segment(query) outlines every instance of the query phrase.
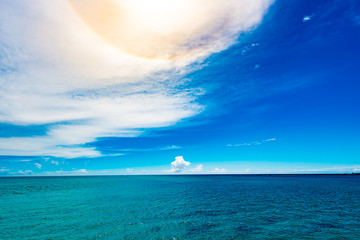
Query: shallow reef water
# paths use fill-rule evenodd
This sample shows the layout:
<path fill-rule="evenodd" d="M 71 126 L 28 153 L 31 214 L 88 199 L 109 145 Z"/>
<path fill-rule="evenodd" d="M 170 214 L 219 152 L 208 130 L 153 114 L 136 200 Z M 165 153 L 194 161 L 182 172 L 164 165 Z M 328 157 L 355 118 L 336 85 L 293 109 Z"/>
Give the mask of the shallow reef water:
<path fill-rule="evenodd" d="M 360 239 L 360 175 L 354 175 L 222 175 L 177 175 L 173 176 L 105 176 L 61 177 L 24 177 L 0 178 L 0 239 L 154 239 L 306 239 Z"/>

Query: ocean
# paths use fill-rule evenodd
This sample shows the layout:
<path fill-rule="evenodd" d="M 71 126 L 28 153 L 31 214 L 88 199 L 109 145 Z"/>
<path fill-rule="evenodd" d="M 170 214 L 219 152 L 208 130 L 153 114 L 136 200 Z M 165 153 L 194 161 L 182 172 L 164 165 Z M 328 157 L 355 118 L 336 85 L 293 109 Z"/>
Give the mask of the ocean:
<path fill-rule="evenodd" d="M 234 175 L 175 175 L 173 176 L 105 176 L 61 177 L 24 177 L 0 178 L 0 239 L 146 239 L 268 239 L 360 239 L 360 175 L 267 175 L 262 176 Z"/>

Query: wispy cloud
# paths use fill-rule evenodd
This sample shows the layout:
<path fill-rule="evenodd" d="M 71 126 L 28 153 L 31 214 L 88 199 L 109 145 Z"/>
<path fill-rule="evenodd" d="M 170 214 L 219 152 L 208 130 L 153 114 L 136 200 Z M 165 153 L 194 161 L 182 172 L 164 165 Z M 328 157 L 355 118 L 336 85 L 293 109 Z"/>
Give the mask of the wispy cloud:
<path fill-rule="evenodd" d="M 72 169 L 74 170 L 70 170 L 64 171 L 65 170 L 51 171 L 47 171 L 40 173 L 34 173 L 31 175 L 42 176 L 70 176 L 89 175 L 100 175 L 107 174 L 107 171 L 89 171 L 86 169 Z"/>
<path fill-rule="evenodd" d="M 43 168 L 42 167 L 42 164 L 37 163 L 33 164 L 39 169 Z"/>
<path fill-rule="evenodd" d="M 197 173 L 201 173 L 199 172 L 203 171 L 203 165 L 200 164 L 198 165 L 194 168 L 190 169 L 190 172 Z"/>
<path fill-rule="evenodd" d="M 272 0 L 232 0 L 225 2 L 217 0 L 211 2 L 202 0 L 186 1 L 186 7 L 193 9 L 192 4 L 200 8 L 202 14 L 191 14 L 183 19 L 179 28 L 169 28 L 167 34 L 172 34 L 162 46 L 170 46 L 169 55 L 182 55 L 170 61 L 166 59 L 150 59 L 130 51 L 133 45 L 126 45 L 126 49 L 116 46 L 108 39 L 100 35 L 76 13 L 68 1 L 57 0 L 51 1 L 30 0 L 25 2 L 16 0 L 0 2 L 0 22 L 10 23 L 0 25 L 0 63 L 1 67 L 0 76 L 0 122 L 25 126 L 47 124 L 47 129 L 45 135 L 30 137 L 0 137 L 0 155 L 27 156 L 50 156 L 66 158 L 89 157 L 98 157 L 103 155 L 100 150 L 86 145 L 100 137 L 135 137 L 141 135 L 143 130 L 170 126 L 184 119 L 200 113 L 205 108 L 196 102 L 199 94 L 199 90 L 189 88 L 182 90 L 178 87 L 185 84 L 184 76 L 201 67 L 201 62 L 212 53 L 220 52 L 235 43 L 240 33 L 250 31 L 260 23 Z M 186 38 L 188 29 L 192 30 L 190 39 Z M 183 51 L 185 46 L 191 45 L 190 49 Z M 149 45 L 153 49 L 160 47 Z"/>
<path fill-rule="evenodd" d="M 51 163 L 55 165 L 59 165 L 59 161 L 51 160 Z"/>
<path fill-rule="evenodd" d="M 293 169 L 285 172 L 290 173 L 356 173 L 360 172 L 360 166 L 341 166 L 339 167 L 334 167 L 320 168 L 316 168 L 298 169 Z"/>
<path fill-rule="evenodd" d="M 19 170 L 18 173 L 24 175 L 31 175 L 33 173 L 32 170 Z"/>
<path fill-rule="evenodd" d="M 180 149 L 183 147 L 176 145 L 171 145 L 167 146 L 163 146 L 151 148 L 138 148 L 120 149 L 111 149 L 121 152 L 143 152 L 158 151 L 162 151 L 171 150 Z"/>
<path fill-rule="evenodd" d="M 85 169 L 81 169 L 77 170 L 73 170 L 73 172 L 76 174 L 81 174 L 79 175 L 83 174 L 87 174 L 89 172 Z"/>
<path fill-rule="evenodd" d="M 249 45 L 244 47 L 242 51 L 241 50 L 241 55 L 245 55 L 246 54 L 250 51 L 259 46 L 261 45 L 258 43 L 253 43 Z"/>
<path fill-rule="evenodd" d="M 259 141 L 247 142 L 235 144 L 227 144 L 228 147 L 236 147 L 245 146 L 260 145 L 266 142 L 274 141 L 278 140 L 275 138 L 269 138 L 271 139 L 267 139 Z"/>

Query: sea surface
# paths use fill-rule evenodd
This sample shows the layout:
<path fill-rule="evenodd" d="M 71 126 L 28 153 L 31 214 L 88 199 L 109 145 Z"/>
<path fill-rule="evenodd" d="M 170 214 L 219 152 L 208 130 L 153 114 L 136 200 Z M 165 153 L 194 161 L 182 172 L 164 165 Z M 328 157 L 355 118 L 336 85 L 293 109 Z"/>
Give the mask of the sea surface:
<path fill-rule="evenodd" d="M 0 178 L 0 239 L 145 239 L 277 239 L 360 239 L 360 176 L 352 175 L 282 175 L 260 176 L 225 175 L 207 176 L 103 176 L 81 177 L 28 177 Z"/>

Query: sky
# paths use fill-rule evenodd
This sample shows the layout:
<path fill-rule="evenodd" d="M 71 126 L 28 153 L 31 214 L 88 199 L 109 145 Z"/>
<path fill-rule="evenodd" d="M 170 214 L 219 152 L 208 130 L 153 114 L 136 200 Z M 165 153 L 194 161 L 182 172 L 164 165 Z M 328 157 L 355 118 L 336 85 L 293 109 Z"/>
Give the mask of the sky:
<path fill-rule="evenodd" d="M 55 0 L 51 1 L 37 0 L 21 1 L 0 1 L 0 176 L 21 176 L 149 174 L 174 174 L 347 173 L 360 172 L 360 3 L 355 0 L 286 0 L 228 0 L 225 5 L 222 0 L 131 0 Z"/>

